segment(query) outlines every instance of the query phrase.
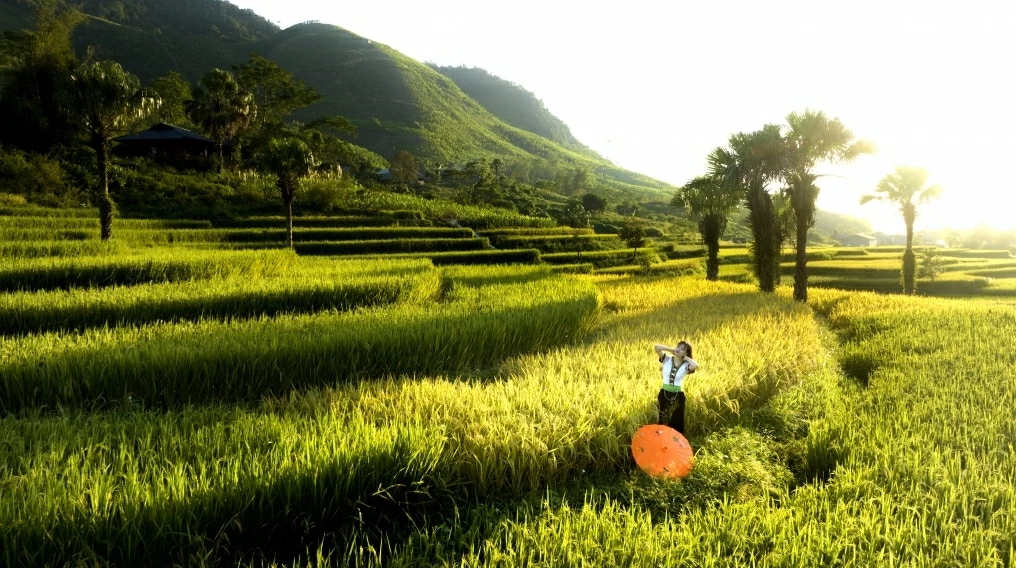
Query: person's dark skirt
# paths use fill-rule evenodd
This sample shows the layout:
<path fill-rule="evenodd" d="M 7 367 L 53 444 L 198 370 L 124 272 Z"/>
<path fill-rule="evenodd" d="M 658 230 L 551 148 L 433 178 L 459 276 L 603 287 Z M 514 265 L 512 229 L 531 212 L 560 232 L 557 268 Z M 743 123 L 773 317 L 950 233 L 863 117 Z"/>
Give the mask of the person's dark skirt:
<path fill-rule="evenodd" d="M 665 424 L 679 432 L 684 434 L 684 425 L 685 405 L 686 397 L 684 392 L 671 392 L 661 389 L 658 395 L 658 403 L 659 413 L 658 424 Z M 665 421 L 669 413 L 669 420 Z"/>

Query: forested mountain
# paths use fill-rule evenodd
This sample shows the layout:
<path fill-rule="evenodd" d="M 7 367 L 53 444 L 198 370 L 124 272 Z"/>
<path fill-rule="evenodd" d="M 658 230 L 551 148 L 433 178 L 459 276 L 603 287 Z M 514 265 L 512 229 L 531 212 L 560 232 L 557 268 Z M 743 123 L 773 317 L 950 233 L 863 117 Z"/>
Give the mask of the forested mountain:
<path fill-rule="evenodd" d="M 597 158 L 601 157 L 576 139 L 567 125 L 547 109 L 542 101 L 522 86 L 494 75 L 481 68 L 460 66 L 456 67 L 431 65 L 434 69 L 453 80 L 460 89 L 497 117 L 513 126 L 542 136 L 566 148 Z"/>
<path fill-rule="evenodd" d="M 194 84 L 211 67 L 228 69 L 246 60 L 253 51 L 272 59 L 322 95 L 320 102 L 299 111 L 294 118 L 305 120 L 341 114 L 358 128 L 356 143 L 389 158 L 404 149 L 433 164 L 461 163 L 484 156 L 502 159 L 511 172 L 525 179 L 550 179 L 560 172 L 578 168 L 590 171 L 606 193 L 634 198 L 667 199 L 674 187 L 616 166 L 595 155 L 571 137 L 570 131 L 521 88 L 506 82 L 492 82 L 483 98 L 498 111 L 493 113 L 461 89 L 455 81 L 389 47 L 330 24 L 306 23 L 282 30 L 256 14 L 219 0 L 136 1 L 88 0 L 81 5 L 90 20 L 75 31 L 75 46 L 81 54 L 90 47 L 99 58 L 116 60 L 145 83 L 175 70 Z M 19 29 L 31 21 L 32 0 L 0 0 L 1 28 Z M 493 104 L 493 100 L 517 101 L 513 109 Z M 505 96 L 490 92 L 494 85 L 511 90 Z"/>

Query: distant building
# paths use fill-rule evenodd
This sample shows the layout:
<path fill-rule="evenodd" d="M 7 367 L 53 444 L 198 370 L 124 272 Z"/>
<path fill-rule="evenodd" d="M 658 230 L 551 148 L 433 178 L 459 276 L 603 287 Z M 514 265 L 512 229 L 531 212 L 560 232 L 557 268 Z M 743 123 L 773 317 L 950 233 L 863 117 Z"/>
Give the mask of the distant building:
<path fill-rule="evenodd" d="M 217 152 L 215 142 L 192 131 L 161 122 L 143 131 L 115 138 L 114 141 L 120 143 L 116 153 L 125 155 L 154 157 L 159 154 L 164 154 L 176 158 L 194 156 L 204 156 L 213 155 Z M 231 146 L 231 142 L 227 141 L 225 146 Z"/>
<path fill-rule="evenodd" d="M 875 236 L 864 234 L 852 234 L 841 238 L 839 240 L 842 246 L 851 247 L 872 247 L 877 246 L 878 242 Z"/>
<path fill-rule="evenodd" d="M 892 235 L 880 232 L 876 232 L 872 235 L 876 238 L 878 246 L 891 246 L 906 245 L 906 239 L 905 235 Z"/>

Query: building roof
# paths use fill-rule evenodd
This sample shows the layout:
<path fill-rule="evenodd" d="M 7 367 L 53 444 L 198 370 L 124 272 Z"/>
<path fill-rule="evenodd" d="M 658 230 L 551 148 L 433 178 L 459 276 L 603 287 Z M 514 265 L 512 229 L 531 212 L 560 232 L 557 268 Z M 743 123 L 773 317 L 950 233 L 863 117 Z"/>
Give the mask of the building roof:
<path fill-rule="evenodd" d="M 868 240 L 877 240 L 876 237 L 869 235 L 865 234 L 855 233 L 856 234 L 847 235 L 849 236 L 843 238 L 850 238 L 855 237 Z"/>
<path fill-rule="evenodd" d="M 213 141 L 189 130 L 160 122 L 143 131 L 115 138 L 114 141 L 121 142 L 147 142 L 161 140 L 182 140 L 186 139 L 209 143 L 213 143 Z"/>

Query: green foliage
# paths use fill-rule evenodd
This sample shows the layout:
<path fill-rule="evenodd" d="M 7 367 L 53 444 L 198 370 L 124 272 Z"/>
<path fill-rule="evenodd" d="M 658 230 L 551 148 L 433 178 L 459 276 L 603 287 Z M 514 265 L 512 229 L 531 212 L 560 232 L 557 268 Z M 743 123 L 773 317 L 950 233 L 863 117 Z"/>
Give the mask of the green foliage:
<path fill-rule="evenodd" d="M 241 89 L 231 73 L 220 69 L 212 69 L 203 75 L 197 86 L 192 92 L 191 100 L 187 101 L 185 106 L 187 115 L 194 124 L 198 125 L 217 145 L 219 156 L 219 167 L 220 173 L 224 168 L 224 156 L 223 147 L 226 139 L 234 137 L 253 123 L 257 115 L 257 108 L 252 94 Z"/>
<path fill-rule="evenodd" d="M 761 129 L 750 133 L 737 133 L 730 136 L 727 147 L 716 148 L 709 156 L 710 176 L 721 181 L 723 185 L 745 194 L 749 211 L 749 221 L 753 237 L 751 247 L 754 272 L 762 292 L 774 292 L 779 280 L 779 263 L 782 235 L 779 229 L 778 211 L 768 190 L 769 184 L 780 179 L 788 165 L 788 148 L 778 125 L 768 124 Z"/>
<path fill-rule="evenodd" d="M 943 264 L 943 260 L 934 248 L 930 248 L 923 251 L 921 258 L 919 277 L 930 279 L 933 283 L 942 270 Z"/>
<path fill-rule="evenodd" d="M 157 78 L 150 83 L 148 89 L 160 98 L 161 104 L 153 117 L 161 122 L 195 131 L 198 127 L 187 116 L 186 108 L 187 102 L 191 100 L 193 87 L 181 74 L 175 71 L 171 71 L 165 75 Z M 147 128 L 148 124 L 142 125 L 138 124 L 137 129 Z"/>
<path fill-rule="evenodd" d="M 280 272 L 257 277 L 250 272 L 212 280 L 202 280 L 36 293 L 23 292 L 0 296 L 0 334 L 9 336 L 54 331 L 67 331 L 182 321 L 221 320 L 268 317 L 292 313 L 312 313 L 332 310 L 345 311 L 361 307 L 384 305 L 402 302 L 418 303 L 435 299 L 440 287 L 440 277 L 427 261 L 343 262 L 316 263 L 305 260 Z"/>
<path fill-rule="evenodd" d="M 560 224 L 575 228 L 588 228 L 590 223 L 590 215 L 579 199 L 571 198 L 563 207 L 557 208 L 551 208 L 549 212 Z"/>
<path fill-rule="evenodd" d="M 637 218 L 632 217 L 623 225 L 618 236 L 623 241 L 630 247 L 637 249 L 646 245 L 646 228 L 644 222 Z"/>
<path fill-rule="evenodd" d="M 0 259 L 0 290 L 7 291 L 65 290 L 73 288 L 94 288 L 152 283 L 176 282 L 231 277 L 255 278 L 284 271 L 297 260 L 291 253 L 280 251 L 239 252 L 226 251 L 206 252 L 186 251 L 163 252 L 137 256 L 39 258 L 24 260 Z"/>
<path fill-rule="evenodd" d="M 413 155 L 406 151 L 400 151 L 392 160 L 390 171 L 392 182 L 398 184 L 415 185 L 418 177 L 418 170 L 416 161 Z"/>
<path fill-rule="evenodd" d="M 8 149 L 0 147 L 0 193 L 24 196 L 20 198 L 35 204 L 49 206 L 66 206 L 79 205 L 86 200 L 86 196 L 69 183 L 66 174 L 58 161 L 39 154 L 25 152 L 14 148 Z"/>
<path fill-rule="evenodd" d="M 591 193 L 587 193 L 582 196 L 582 203 L 584 208 L 591 213 L 596 213 L 604 211 L 608 204 L 604 198 L 596 194 Z"/>
<path fill-rule="evenodd" d="M 807 290 L 808 280 L 806 250 L 809 229 L 816 223 L 816 203 L 820 189 L 816 184 L 818 177 L 814 170 L 817 165 L 824 162 L 834 162 L 849 163 L 862 154 L 874 153 L 873 145 L 864 141 L 856 141 L 852 132 L 836 118 L 830 119 L 821 111 L 806 110 L 802 113 L 792 113 L 787 116 L 788 128 L 784 139 L 788 147 L 789 157 L 787 169 L 783 176 L 785 183 L 783 193 L 791 210 L 783 219 L 784 232 L 796 245 L 798 257 L 794 283 L 794 298 L 800 301 L 807 301 Z"/>
<path fill-rule="evenodd" d="M 287 392 L 296 381 L 304 385 L 320 385 L 394 373 L 458 371 L 488 365 L 512 355 L 553 347 L 584 333 L 597 307 L 596 293 L 590 284 L 549 278 L 538 281 L 453 291 L 445 304 L 366 309 L 347 314 L 324 314 L 225 323 L 206 320 L 197 325 L 179 324 L 111 330 L 89 330 L 78 336 L 61 337 L 31 336 L 5 343 L 0 386 L 0 404 L 7 413 L 44 405 L 98 406 L 130 398 L 146 407 L 180 408 L 190 403 L 237 400 L 256 400 L 266 394 Z M 502 329 L 505 333 L 491 334 L 491 329 Z"/>
<path fill-rule="evenodd" d="M 274 175 L 287 215 L 287 243 L 291 248 L 294 242 L 292 216 L 292 204 L 300 187 L 301 180 L 310 174 L 315 166 L 314 157 L 308 146 L 303 141 L 292 138 L 288 138 L 281 140 L 272 140 L 260 151 L 258 162 L 258 167 L 262 172 Z"/>
<path fill-rule="evenodd" d="M 238 66 L 234 65 L 232 69 L 240 90 L 252 94 L 258 112 L 253 123 L 262 128 L 267 124 L 279 124 L 295 110 L 308 106 L 320 100 L 321 96 L 276 63 L 256 53 L 251 53 L 248 61 Z"/>
<path fill-rule="evenodd" d="M 499 78 L 480 68 L 456 67 L 439 67 L 431 65 L 435 70 L 449 78 L 466 94 L 499 119 L 517 128 L 534 133 L 569 149 L 599 159 L 597 154 L 575 138 L 567 125 L 551 113 L 535 95 L 519 85 Z"/>
<path fill-rule="evenodd" d="M 503 265 L 526 264 L 538 264 L 541 259 L 541 251 L 534 249 L 516 249 L 512 250 L 488 250 L 445 252 L 432 252 L 394 255 L 398 258 L 429 258 L 433 264 L 438 266 L 453 265 Z"/>
<path fill-rule="evenodd" d="M 685 208 L 693 218 L 698 218 L 698 230 L 708 250 L 707 279 L 714 280 L 718 279 L 719 263 L 719 241 L 726 229 L 728 217 L 734 208 L 742 202 L 743 194 L 736 186 L 724 184 L 722 179 L 714 177 L 697 177 L 681 187 L 671 202 L 672 206 Z"/>
<path fill-rule="evenodd" d="M 18 32 L 5 33 L 0 44 L 0 125 L 0 144 L 35 152 L 48 153 L 58 146 L 72 143 L 80 132 L 80 122 L 68 108 L 67 101 L 76 92 L 71 83 L 71 73 L 79 66 L 71 41 L 72 32 L 87 19 L 82 13 L 74 9 L 63 9 L 57 0 L 44 0 L 35 5 L 34 28 Z"/>
<path fill-rule="evenodd" d="M 103 61 L 84 64 L 72 74 L 71 113 L 82 125 L 96 154 L 98 168 L 99 188 L 100 231 L 102 240 L 107 240 L 112 237 L 112 224 L 117 208 L 109 193 L 109 151 L 111 142 L 114 137 L 125 132 L 128 127 L 151 115 L 162 102 L 156 94 L 140 89 L 140 82 L 136 76 L 127 72 L 116 62 Z"/>
<path fill-rule="evenodd" d="M 394 238 L 392 239 L 340 241 L 314 242 L 299 242 L 294 245 L 295 250 L 302 255 L 354 255 L 388 253 L 437 252 L 479 250 L 490 248 L 488 239 L 448 238 Z"/>
<path fill-rule="evenodd" d="M 613 235 L 579 234 L 562 235 L 496 235 L 491 237 L 494 246 L 512 248 L 536 248 L 544 252 L 551 253 L 571 251 L 593 251 L 619 248 L 621 243 L 617 237 Z"/>

